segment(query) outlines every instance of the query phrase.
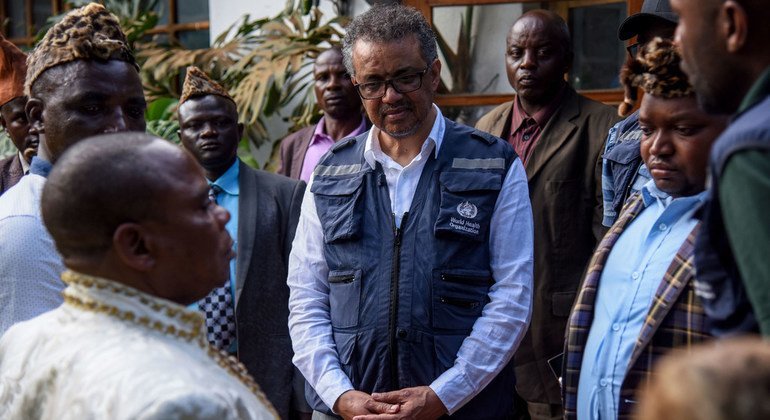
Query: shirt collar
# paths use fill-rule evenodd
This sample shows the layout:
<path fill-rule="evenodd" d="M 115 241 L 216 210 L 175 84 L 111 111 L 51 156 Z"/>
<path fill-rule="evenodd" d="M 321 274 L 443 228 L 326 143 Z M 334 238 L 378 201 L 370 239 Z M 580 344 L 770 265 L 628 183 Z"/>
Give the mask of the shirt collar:
<path fill-rule="evenodd" d="M 511 133 L 514 133 L 519 130 L 524 122 L 530 118 L 533 119 L 538 126 L 544 127 L 561 104 L 566 91 L 566 83 L 564 83 L 558 92 L 549 104 L 531 116 L 524 110 L 520 103 L 519 96 L 517 95 L 513 105 L 511 125 Z"/>
<path fill-rule="evenodd" d="M 325 132 L 325 117 L 321 117 L 321 118 L 316 125 L 313 135 L 310 142 L 311 144 L 316 143 L 318 139 L 326 138 L 335 141 Z M 354 137 L 362 133 L 366 130 L 366 120 L 362 114 L 360 124 L 354 130 L 340 138 Z"/>
<path fill-rule="evenodd" d="M 20 150 L 18 154 L 23 173 L 27 174 L 30 168 L 30 164 L 26 161 Z"/>
<path fill-rule="evenodd" d="M 442 114 L 438 106 L 434 104 L 432 105 L 436 112 L 436 116 L 431 130 L 427 138 L 423 143 L 420 154 L 421 155 L 430 147 L 434 147 L 434 157 L 437 157 L 442 143 L 445 132 L 446 124 Z M 367 135 L 364 152 L 364 158 L 372 169 L 375 169 L 377 160 L 374 155 L 383 153 L 380 146 L 378 136 L 380 131 L 376 126 L 372 126 Z"/>
<path fill-rule="evenodd" d="M 240 161 L 237 157 L 235 161 L 228 170 L 213 182 L 208 180 L 209 185 L 216 185 L 222 189 L 226 193 L 230 195 L 237 196 L 239 195 L 239 185 L 238 181 L 239 175 L 239 165 Z"/>
<path fill-rule="evenodd" d="M 42 176 L 47 178 L 47 177 L 52 169 L 52 164 L 46 160 L 35 155 L 32 160 L 30 167 L 30 173 Z"/>
<path fill-rule="evenodd" d="M 644 206 L 648 207 L 656 202 L 658 202 L 665 208 L 675 199 L 668 194 L 658 189 L 655 184 L 654 179 L 650 179 L 642 188 L 641 190 Z M 707 193 L 705 190 L 697 194 L 690 196 L 685 196 L 676 198 L 678 200 L 691 200 L 703 203 L 705 200 Z"/>
<path fill-rule="evenodd" d="M 738 113 L 742 113 L 760 101 L 766 96 L 770 94 L 770 65 L 762 74 L 752 86 L 742 101 L 738 110 Z"/>

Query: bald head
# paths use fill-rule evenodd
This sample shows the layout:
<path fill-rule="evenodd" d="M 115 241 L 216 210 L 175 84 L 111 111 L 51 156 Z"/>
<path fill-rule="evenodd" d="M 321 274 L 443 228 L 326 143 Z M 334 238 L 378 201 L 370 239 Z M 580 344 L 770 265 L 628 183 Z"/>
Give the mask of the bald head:
<path fill-rule="evenodd" d="M 323 111 L 326 118 L 356 124 L 361 121 L 361 100 L 344 65 L 342 50 L 337 46 L 324 51 L 316 58 L 313 69 L 314 87 L 314 92 L 319 106 Z"/>
<path fill-rule="evenodd" d="M 572 51 L 568 27 L 562 18 L 553 12 L 545 10 L 534 10 L 524 14 L 514 23 L 507 38 L 506 69 L 509 82 L 516 91 L 519 101 L 529 115 L 533 115 L 553 100 L 565 83 L 564 76 L 569 70 L 572 60 Z"/>
<path fill-rule="evenodd" d="M 165 170 L 165 164 L 171 159 L 192 159 L 184 151 L 164 140 L 140 132 L 126 132 L 98 136 L 84 140 L 71 147 L 58 162 L 52 171 L 43 191 L 41 202 L 43 220 L 65 262 L 70 257 L 87 258 L 99 258 L 111 247 L 113 231 L 122 223 L 163 217 L 155 211 L 156 199 L 163 191 L 169 177 L 174 176 Z"/>
<path fill-rule="evenodd" d="M 539 30 L 547 33 L 555 43 L 562 47 L 566 58 L 569 62 L 573 53 L 569 28 L 565 20 L 556 13 L 549 10 L 541 9 L 536 9 L 527 12 L 517 19 L 509 31 L 508 40 L 516 32 L 520 32 L 529 27 L 536 26 L 540 28 Z"/>

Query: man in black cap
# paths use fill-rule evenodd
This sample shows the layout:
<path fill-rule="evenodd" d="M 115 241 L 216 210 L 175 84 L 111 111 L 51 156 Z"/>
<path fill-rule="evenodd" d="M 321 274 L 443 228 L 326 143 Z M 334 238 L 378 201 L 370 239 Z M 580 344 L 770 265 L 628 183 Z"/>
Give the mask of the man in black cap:
<path fill-rule="evenodd" d="M 638 110 L 610 129 L 603 156 L 602 179 L 602 189 L 604 210 L 602 224 L 608 227 L 614 223 L 624 203 L 631 193 L 640 190 L 652 177 L 642 161 L 639 145 L 642 133 L 638 121 Z M 677 16 L 672 10 L 668 0 L 645 0 L 639 13 L 629 16 L 619 27 L 618 36 L 621 41 L 627 41 L 636 36 L 636 42 L 627 47 L 629 54 L 622 73 L 639 50 L 656 37 L 672 39 L 676 28 Z M 636 99 L 636 89 L 626 88 L 624 101 L 619 108 L 619 115 L 626 116 L 631 110 Z"/>

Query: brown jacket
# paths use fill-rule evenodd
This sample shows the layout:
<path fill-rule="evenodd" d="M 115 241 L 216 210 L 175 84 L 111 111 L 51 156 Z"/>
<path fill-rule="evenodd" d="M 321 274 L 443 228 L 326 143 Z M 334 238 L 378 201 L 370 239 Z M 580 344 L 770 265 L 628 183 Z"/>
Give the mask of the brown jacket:
<path fill-rule="evenodd" d="M 14 154 L 4 159 L 0 160 L 0 195 L 19 182 L 19 181 L 24 174 L 22 165 L 18 153 L 14 153 Z"/>
<path fill-rule="evenodd" d="M 280 164 L 276 173 L 298 180 L 300 178 L 305 156 L 306 154 L 316 126 L 312 124 L 289 135 L 282 140 L 280 146 Z"/>
<path fill-rule="evenodd" d="M 530 328 L 515 355 L 517 391 L 526 401 L 561 405 L 559 384 L 546 361 L 563 351 L 565 327 L 581 278 L 596 245 L 606 231 L 602 224 L 601 157 L 608 130 L 618 119 L 614 108 L 583 97 L 569 86 L 561 105 L 545 126 L 525 169 L 528 177 L 534 224 L 534 295 Z M 497 106 L 477 123 L 477 128 L 505 139 L 509 136 L 513 101 Z"/>

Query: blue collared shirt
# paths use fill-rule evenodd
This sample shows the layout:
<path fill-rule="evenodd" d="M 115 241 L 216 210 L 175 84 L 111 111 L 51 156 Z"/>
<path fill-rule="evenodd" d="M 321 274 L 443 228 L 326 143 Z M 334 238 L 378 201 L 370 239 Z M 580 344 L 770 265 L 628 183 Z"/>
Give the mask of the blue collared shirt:
<path fill-rule="evenodd" d="M 222 189 L 217 196 L 217 204 L 225 208 L 230 214 L 230 219 L 225 227 L 233 240 L 233 249 L 237 251 L 238 241 L 237 232 L 239 215 L 238 211 L 239 203 L 239 164 L 240 160 L 236 158 L 236 160 L 230 168 L 217 179 L 213 181 L 207 180 L 209 185 L 216 185 Z M 230 280 L 232 299 L 233 304 L 237 307 L 237 298 L 235 281 L 236 271 L 236 260 L 235 258 L 230 261 Z M 234 353 L 237 346 L 236 340 L 233 340 L 229 350 L 230 353 Z M 189 306 L 198 309 L 198 303 Z"/>
<path fill-rule="evenodd" d="M 600 279 L 594 310 L 594 317 L 586 344 L 579 378 L 577 415 L 579 419 L 616 419 L 622 383 L 625 377 L 636 341 L 647 315 L 655 293 L 675 255 L 697 223 L 693 215 L 704 199 L 705 191 L 693 196 L 673 198 L 658 189 L 652 179 L 641 190 L 645 208 L 623 232 L 610 252 Z"/>
<path fill-rule="evenodd" d="M 209 185 L 217 185 L 222 190 L 217 196 L 217 202 L 220 206 L 225 208 L 230 214 L 230 221 L 225 225 L 226 229 L 234 241 L 232 249 L 237 250 L 238 237 L 237 236 L 238 227 L 239 185 L 239 159 L 236 158 L 234 164 L 223 174 L 215 181 L 208 180 Z M 233 302 L 236 302 L 235 288 L 236 259 L 230 260 L 230 276 L 231 288 L 233 295 Z"/>

